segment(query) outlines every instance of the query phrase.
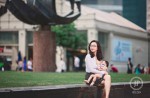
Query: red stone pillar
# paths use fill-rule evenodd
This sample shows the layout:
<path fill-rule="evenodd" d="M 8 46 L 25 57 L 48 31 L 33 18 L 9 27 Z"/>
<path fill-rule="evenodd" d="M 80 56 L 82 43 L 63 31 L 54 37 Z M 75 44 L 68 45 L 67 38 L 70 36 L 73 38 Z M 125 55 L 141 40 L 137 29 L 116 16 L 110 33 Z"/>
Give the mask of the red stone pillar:
<path fill-rule="evenodd" d="M 51 32 L 51 30 L 50 26 L 44 25 L 46 26 L 41 26 L 38 31 L 34 32 L 33 39 L 33 71 L 36 72 L 54 72 L 56 68 L 55 61 L 56 46 L 55 41 L 55 33 L 53 32 Z"/>

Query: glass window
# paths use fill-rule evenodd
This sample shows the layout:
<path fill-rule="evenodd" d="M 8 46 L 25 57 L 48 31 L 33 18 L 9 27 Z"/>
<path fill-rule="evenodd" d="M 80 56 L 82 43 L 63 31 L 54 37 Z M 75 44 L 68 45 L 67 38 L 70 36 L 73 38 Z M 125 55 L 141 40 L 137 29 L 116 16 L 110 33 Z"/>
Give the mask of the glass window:
<path fill-rule="evenodd" d="M 101 45 L 102 51 L 104 54 L 104 51 L 107 47 L 108 34 L 100 32 L 98 34 L 98 39 Z"/>
<path fill-rule="evenodd" d="M 26 40 L 27 38 L 27 43 L 30 44 L 34 43 L 33 42 L 33 32 L 31 31 L 27 31 L 27 36 Z"/>
<path fill-rule="evenodd" d="M 0 44 L 18 44 L 18 33 L 16 32 L 0 32 Z"/>

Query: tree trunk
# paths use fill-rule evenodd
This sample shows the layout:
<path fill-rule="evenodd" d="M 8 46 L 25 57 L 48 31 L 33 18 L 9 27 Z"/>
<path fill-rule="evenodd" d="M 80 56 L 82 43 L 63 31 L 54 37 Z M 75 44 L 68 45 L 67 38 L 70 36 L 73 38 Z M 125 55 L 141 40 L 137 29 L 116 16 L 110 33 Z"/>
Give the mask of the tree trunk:
<path fill-rule="evenodd" d="M 54 72 L 56 68 L 55 61 L 56 43 L 55 45 L 55 33 L 53 32 L 51 32 L 51 30 L 50 26 L 46 25 L 44 26 L 40 26 L 39 30 L 35 32 L 34 31 L 33 41 L 34 45 L 33 46 L 33 71 L 36 72 Z"/>

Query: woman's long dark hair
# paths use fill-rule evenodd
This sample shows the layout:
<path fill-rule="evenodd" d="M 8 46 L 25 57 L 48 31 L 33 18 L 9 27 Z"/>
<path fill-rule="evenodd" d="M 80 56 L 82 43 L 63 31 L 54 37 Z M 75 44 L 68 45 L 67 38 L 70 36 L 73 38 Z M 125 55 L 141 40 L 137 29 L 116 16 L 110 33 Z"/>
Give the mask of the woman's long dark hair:
<path fill-rule="evenodd" d="M 89 45 L 88 47 L 89 51 L 89 53 L 91 56 L 92 59 L 94 57 L 94 53 L 90 50 L 90 47 L 91 43 L 95 42 L 97 45 L 97 52 L 96 56 L 99 61 L 103 59 L 103 55 L 101 50 L 101 46 L 99 42 L 95 40 L 92 40 Z"/>
<path fill-rule="evenodd" d="M 109 62 L 105 60 L 106 66 L 108 67 L 109 66 Z"/>

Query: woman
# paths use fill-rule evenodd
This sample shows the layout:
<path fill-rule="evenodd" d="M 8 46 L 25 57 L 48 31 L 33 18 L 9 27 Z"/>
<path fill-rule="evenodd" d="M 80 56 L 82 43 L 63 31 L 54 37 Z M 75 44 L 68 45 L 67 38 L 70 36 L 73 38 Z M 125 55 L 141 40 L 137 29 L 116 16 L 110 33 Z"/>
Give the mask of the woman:
<path fill-rule="evenodd" d="M 94 40 L 92 40 L 89 45 L 88 48 L 89 52 L 86 56 L 85 59 L 86 69 L 86 73 L 85 80 L 86 80 L 91 76 L 89 75 L 96 74 L 101 74 L 101 70 L 100 72 L 97 68 L 97 64 L 98 66 L 101 62 L 103 58 L 100 44 L 98 41 Z M 110 89 L 111 85 L 111 79 L 110 75 L 106 74 L 108 75 L 102 75 L 101 78 L 96 80 L 94 85 L 97 86 L 100 84 L 104 84 L 105 98 L 109 98 Z"/>

